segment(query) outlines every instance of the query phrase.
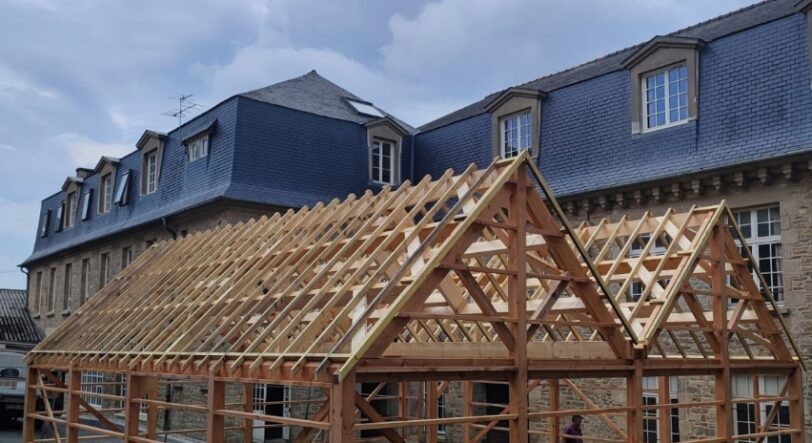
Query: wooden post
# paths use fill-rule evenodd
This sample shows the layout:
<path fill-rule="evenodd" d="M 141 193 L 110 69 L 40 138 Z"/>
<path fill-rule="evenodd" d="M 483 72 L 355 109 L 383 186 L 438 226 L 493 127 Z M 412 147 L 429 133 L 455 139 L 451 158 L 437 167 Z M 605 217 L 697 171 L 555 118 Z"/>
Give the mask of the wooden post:
<path fill-rule="evenodd" d="M 354 370 L 346 376 L 342 381 L 333 385 L 330 391 L 330 431 L 329 439 L 330 443 L 350 443 L 354 441 L 355 396 L 356 391 Z"/>
<path fill-rule="evenodd" d="M 794 429 L 799 429 L 798 433 L 792 435 L 792 443 L 799 443 L 806 442 L 805 437 L 804 406 L 804 380 L 803 371 L 799 365 L 789 376 L 789 388 L 787 391 L 790 398 L 789 404 L 790 408 L 790 427 Z"/>
<path fill-rule="evenodd" d="M 147 438 L 153 440 L 157 439 L 158 406 L 154 404 L 149 404 L 147 407 L 147 425 L 146 434 Z M 148 399 L 154 401 L 158 399 L 158 392 L 160 377 L 152 377 L 148 383 L 146 395 Z"/>
<path fill-rule="evenodd" d="M 659 432 L 659 443 L 672 443 L 671 420 L 671 414 L 672 410 L 669 408 L 667 409 L 659 409 L 658 414 L 658 418 L 659 424 L 658 428 Z M 666 376 L 661 376 L 658 380 L 658 402 L 662 404 L 671 403 L 670 381 L 670 377 Z"/>
<path fill-rule="evenodd" d="M 642 361 L 638 359 L 634 362 L 634 371 L 627 379 L 627 407 L 631 408 L 627 411 L 627 441 L 630 443 L 643 443 L 643 413 L 642 409 L 643 391 L 643 382 Z"/>
<path fill-rule="evenodd" d="M 437 383 L 431 381 L 427 383 L 427 406 L 428 418 L 431 419 L 438 418 L 438 406 Z M 428 443 L 436 443 L 438 440 L 438 426 L 431 423 L 428 427 Z"/>
<path fill-rule="evenodd" d="M 254 391 L 254 384 L 250 383 L 243 383 L 243 410 L 247 413 L 252 413 L 254 409 L 253 401 Z M 253 418 L 246 418 L 243 422 L 243 442 L 253 442 Z"/>
<path fill-rule="evenodd" d="M 26 443 L 34 441 L 35 420 L 30 416 L 36 412 L 37 397 L 36 399 L 36 383 L 40 374 L 36 368 L 29 368 L 26 384 L 26 389 L 24 397 L 24 419 L 22 441 Z"/>
<path fill-rule="evenodd" d="M 124 408 L 125 412 L 125 417 L 124 442 L 130 442 L 129 437 L 139 437 L 140 405 L 138 400 L 142 399 L 145 392 L 144 381 L 144 377 L 128 374 L 126 385 L 126 391 Z"/>
<path fill-rule="evenodd" d="M 725 289 L 726 285 L 724 246 L 724 229 L 728 229 L 719 221 L 713 228 L 713 233 L 710 240 L 711 254 L 711 263 L 710 267 L 713 320 L 713 330 L 719 344 L 719 352 L 718 356 L 722 369 L 716 374 L 715 385 L 715 399 L 720 402 L 716 408 L 716 437 L 731 440 L 733 428 L 732 424 L 731 387 L 730 361 L 729 354 L 728 307 L 728 297 Z"/>
<path fill-rule="evenodd" d="M 511 325 L 514 341 L 514 346 L 510 353 L 515 362 L 517 370 L 510 379 L 509 388 L 509 413 L 516 414 L 517 418 L 510 421 L 510 443 L 527 443 L 529 438 L 528 407 L 527 328 L 526 234 L 527 212 L 526 194 L 528 183 L 523 167 L 516 172 L 514 193 L 511 197 L 511 208 L 508 215 L 510 224 L 515 226 L 515 231 L 510 234 L 509 255 L 509 267 L 517 274 L 510 278 L 508 285 L 508 308 L 510 317 L 515 318 L 516 322 Z"/>
<path fill-rule="evenodd" d="M 473 416 L 473 383 L 470 381 L 463 381 L 463 416 L 468 417 Z M 467 442 L 471 441 L 472 435 L 472 428 L 470 423 L 466 422 L 463 426 L 464 441 Z"/>
<path fill-rule="evenodd" d="M 409 385 L 407 381 L 401 381 L 399 384 L 399 411 L 401 420 L 409 420 L 408 403 L 408 387 Z M 405 438 L 408 430 L 408 428 L 401 428 L 401 436 Z"/>
<path fill-rule="evenodd" d="M 558 411 L 560 407 L 560 390 L 559 381 L 556 377 L 548 380 L 550 400 L 550 411 Z M 557 415 L 550 418 L 550 443 L 560 443 L 560 417 Z"/>
<path fill-rule="evenodd" d="M 81 390 L 81 372 L 73 369 L 68 372 L 68 391 L 66 395 L 67 419 L 67 424 L 66 435 L 68 443 L 79 443 L 79 429 L 71 425 L 79 422 L 80 408 L 80 394 L 75 393 Z"/>
<path fill-rule="evenodd" d="M 221 381 L 217 381 L 213 373 L 209 374 L 208 386 L 207 405 L 208 409 L 207 432 L 207 436 L 206 441 L 210 443 L 224 443 L 225 439 L 225 416 L 217 414 L 217 410 L 225 409 L 225 383 Z"/>

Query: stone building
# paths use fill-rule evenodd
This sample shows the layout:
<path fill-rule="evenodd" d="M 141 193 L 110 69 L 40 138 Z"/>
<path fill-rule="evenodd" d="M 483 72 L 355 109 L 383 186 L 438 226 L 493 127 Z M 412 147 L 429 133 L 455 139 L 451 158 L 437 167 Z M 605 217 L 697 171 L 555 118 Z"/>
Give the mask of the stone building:
<path fill-rule="evenodd" d="M 314 73 L 230 98 L 168 134 L 145 130 L 133 153 L 121 159 L 102 158 L 94 169 L 80 169 L 66 180 L 62 190 L 43 201 L 34 253 L 21 264 L 29 271 L 29 306 L 47 333 L 153 242 L 284 209 L 306 205 L 429 174 L 436 176 L 448 167 L 459 170 L 472 162 L 483 168 L 496 156 L 510 157 L 529 149 L 574 223 L 629 213 L 663 213 L 668 206 L 682 209 L 726 200 L 731 206 L 754 254 L 805 353 L 812 354 L 808 297 L 812 288 L 812 139 L 811 0 L 768 0 L 545 77 L 500 91 L 416 129 Z M 754 411 L 736 411 L 736 425 L 748 427 Z M 633 286 L 631 297 L 646 289 Z M 502 392 L 482 393 L 497 398 Z"/>

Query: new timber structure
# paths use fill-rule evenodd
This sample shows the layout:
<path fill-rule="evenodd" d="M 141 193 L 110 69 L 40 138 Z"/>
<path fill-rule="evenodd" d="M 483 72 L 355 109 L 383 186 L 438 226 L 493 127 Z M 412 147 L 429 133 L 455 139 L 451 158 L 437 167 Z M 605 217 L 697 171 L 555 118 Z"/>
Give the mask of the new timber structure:
<path fill-rule="evenodd" d="M 515 159 L 496 161 L 483 171 L 474 168 L 366 194 L 155 244 L 30 353 L 24 441 L 31 442 L 37 420 L 54 427 L 54 441 L 77 442 L 81 434 L 113 437 L 129 442 L 159 442 L 168 434 L 195 434 L 209 442 L 251 441 L 256 427 L 285 426 L 295 441 L 349 442 L 364 439 L 435 442 L 448 426 L 461 428 L 460 442 L 489 441 L 497 431 L 509 442 L 560 441 L 564 418 L 576 413 L 596 418 L 608 434 L 583 436 L 583 441 L 642 442 L 645 420 L 657 420 L 658 442 L 671 442 L 667 411 L 706 407 L 713 432 L 681 441 L 718 442 L 788 436 L 796 443 L 804 442 L 802 395 L 803 361 L 763 281 L 725 203 L 685 211 L 572 227 L 526 152 Z M 257 410 L 250 393 L 257 384 L 286 385 L 309 392 L 306 400 L 293 397 L 282 402 L 314 404 L 303 413 L 277 415 Z M 734 396 L 730 378 L 739 374 L 781 376 L 783 386 L 777 395 Z M 157 399 L 159 390 L 182 379 L 205 384 L 205 404 L 181 404 Z M 709 400 L 668 402 L 668 376 L 708 381 Z M 83 390 L 82 371 L 126 375 L 126 388 L 118 395 Z M 161 430 L 157 418 L 164 409 L 179 409 L 205 417 L 206 429 Z M 735 405 L 745 402 L 767 412 L 746 435 L 732 427 Z M 577 383 L 617 378 L 621 404 L 608 404 Z M 461 414 L 441 413 L 438 399 L 453 388 L 462 391 Z M 485 384 L 507 385 L 507 399 L 500 402 L 477 399 L 476 392 Z M 37 393 L 45 398 L 65 395 L 65 410 L 35 410 Z M 645 376 L 659 379 L 660 402 L 643 402 Z M 97 396 L 123 403 L 117 410 L 97 408 L 87 400 Z M 789 426 L 776 423 L 780 407 L 789 405 Z M 80 415 L 95 416 L 94 425 L 80 419 Z M 396 406 L 381 407 L 381 398 Z"/>

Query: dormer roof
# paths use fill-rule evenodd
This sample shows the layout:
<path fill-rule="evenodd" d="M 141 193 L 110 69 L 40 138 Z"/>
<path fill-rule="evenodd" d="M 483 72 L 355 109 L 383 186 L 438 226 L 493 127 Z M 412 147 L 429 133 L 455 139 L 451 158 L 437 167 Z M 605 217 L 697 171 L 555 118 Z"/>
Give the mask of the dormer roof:
<path fill-rule="evenodd" d="M 485 105 L 486 112 L 491 112 L 513 97 L 521 97 L 543 99 L 545 95 L 543 91 L 535 89 L 514 87 L 505 90 L 496 96 Z"/>
<path fill-rule="evenodd" d="M 628 69 L 636 65 L 659 49 L 666 48 L 692 49 L 697 50 L 705 46 L 706 42 L 698 38 L 669 36 L 662 36 L 660 35 L 653 38 L 638 49 L 630 54 L 621 64 Z"/>
<path fill-rule="evenodd" d="M 145 130 L 144 132 L 136 144 L 137 149 L 142 149 L 147 142 L 151 139 L 165 140 L 167 138 L 167 134 L 160 132 L 149 130 Z"/>

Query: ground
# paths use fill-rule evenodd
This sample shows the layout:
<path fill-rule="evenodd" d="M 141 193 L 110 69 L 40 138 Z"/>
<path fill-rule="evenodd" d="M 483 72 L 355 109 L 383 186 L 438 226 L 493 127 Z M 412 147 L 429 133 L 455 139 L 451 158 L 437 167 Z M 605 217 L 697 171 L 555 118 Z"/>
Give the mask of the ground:
<path fill-rule="evenodd" d="M 22 422 L 19 420 L 10 421 L 8 420 L 0 419 L 0 443 L 20 443 L 22 434 Z M 118 441 L 113 439 L 95 439 L 93 440 L 83 440 L 83 441 L 95 443 L 104 443 Z M 37 438 L 43 438 L 51 436 L 49 432 L 44 434 L 39 432 L 36 435 Z"/>

